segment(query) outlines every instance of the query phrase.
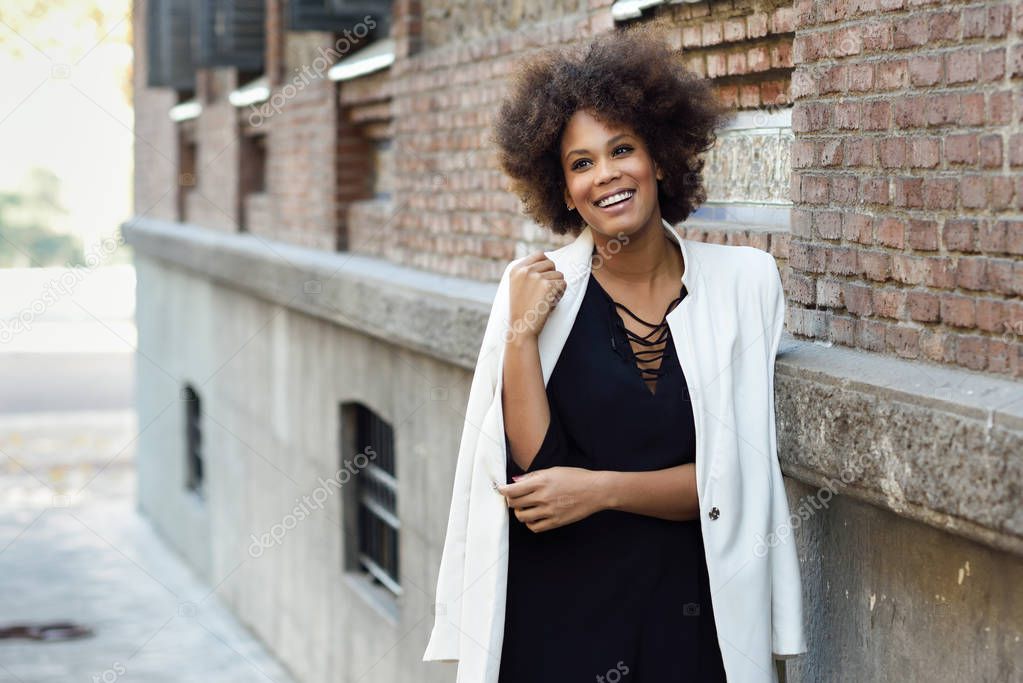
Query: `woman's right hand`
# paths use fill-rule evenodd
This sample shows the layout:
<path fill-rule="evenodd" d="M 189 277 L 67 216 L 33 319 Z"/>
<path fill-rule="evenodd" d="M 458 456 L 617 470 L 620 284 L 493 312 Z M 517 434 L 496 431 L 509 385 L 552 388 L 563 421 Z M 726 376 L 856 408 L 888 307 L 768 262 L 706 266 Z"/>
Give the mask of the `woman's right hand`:
<path fill-rule="evenodd" d="M 536 337 L 543 328 L 550 313 L 564 294 L 567 284 L 562 273 L 556 270 L 554 264 L 541 250 L 526 257 L 511 269 L 509 284 L 510 308 L 510 322 L 512 331 L 517 335 L 521 334 Z"/>

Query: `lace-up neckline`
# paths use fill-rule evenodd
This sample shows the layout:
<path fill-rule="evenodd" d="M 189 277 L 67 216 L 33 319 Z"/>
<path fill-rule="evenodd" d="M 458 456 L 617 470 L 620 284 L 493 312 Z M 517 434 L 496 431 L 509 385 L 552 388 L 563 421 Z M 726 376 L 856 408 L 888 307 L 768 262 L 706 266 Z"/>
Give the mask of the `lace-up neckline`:
<path fill-rule="evenodd" d="M 632 312 L 629 308 L 613 299 L 591 273 L 590 276 L 609 305 L 610 313 L 609 320 L 621 334 L 616 336 L 615 329 L 610 330 L 610 344 L 623 361 L 630 362 L 638 369 L 641 378 L 653 396 L 657 394 L 658 380 L 667 370 L 664 357 L 669 348 L 670 330 L 666 319 L 668 314 L 685 298 L 687 292 L 684 283 L 680 287 L 680 295 L 669 303 L 660 322 L 655 324 L 644 320 Z M 638 334 L 629 329 L 618 312 L 619 307 L 635 320 L 651 330 L 645 334 Z M 644 348 L 637 351 L 633 349 L 633 343 Z M 626 343 L 619 343 L 622 335 L 625 339 Z"/>

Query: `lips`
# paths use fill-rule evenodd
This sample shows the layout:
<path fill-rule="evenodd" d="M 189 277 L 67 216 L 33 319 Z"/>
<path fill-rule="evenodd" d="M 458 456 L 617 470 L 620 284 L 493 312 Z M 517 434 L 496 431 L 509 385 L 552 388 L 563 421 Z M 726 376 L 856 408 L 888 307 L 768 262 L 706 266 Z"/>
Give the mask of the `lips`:
<path fill-rule="evenodd" d="M 634 199 L 636 194 L 635 191 L 629 191 L 630 195 L 627 199 L 621 200 L 606 207 L 602 207 L 595 203 L 596 208 L 604 212 L 613 213 L 623 210 L 631 205 L 632 200 Z"/>
<path fill-rule="evenodd" d="M 634 195 L 636 191 L 631 188 L 619 188 L 603 195 L 592 203 L 599 208 L 607 208 L 600 206 L 600 202 L 617 195 L 628 193 Z M 620 203 L 623 200 L 619 200 Z"/>

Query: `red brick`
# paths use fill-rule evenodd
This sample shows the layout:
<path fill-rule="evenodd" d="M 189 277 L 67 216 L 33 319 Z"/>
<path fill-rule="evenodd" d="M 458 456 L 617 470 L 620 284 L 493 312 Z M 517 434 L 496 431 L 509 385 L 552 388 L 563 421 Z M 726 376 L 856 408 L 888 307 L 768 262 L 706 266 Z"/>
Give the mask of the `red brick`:
<path fill-rule="evenodd" d="M 906 295 L 905 290 L 890 288 L 876 288 L 872 289 L 873 307 L 876 315 L 897 320 L 905 318 Z"/>
<path fill-rule="evenodd" d="M 994 211 L 999 211 L 1008 209 L 1011 203 L 1013 194 L 1012 178 L 1001 176 L 990 177 L 991 185 L 991 191 L 989 208 Z"/>
<path fill-rule="evenodd" d="M 940 297 L 941 321 L 954 327 L 971 328 L 975 326 L 976 320 L 974 298 L 953 294 L 945 294 Z"/>
<path fill-rule="evenodd" d="M 793 141 L 790 153 L 791 163 L 793 168 L 804 168 L 813 167 L 816 163 L 816 145 L 814 142 L 802 139 L 798 139 Z"/>
<path fill-rule="evenodd" d="M 1012 120 L 1012 106 L 1011 93 L 1007 91 L 991 94 L 989 100 L 989 113 L 987 117 L 989 125 L 1002 125 L 1009 124 Z M 968 123 L 965 125 L 981 125 L 978 123 Z M 983 107 L 980 107 L 980 111 L 983 112 Z"/>
<path fill-rule="evenodd" d="M 815 235 L 823 239 L 836 240 L 841 238 L 841 213 L 836 211 L 820 211 L 814 213 L 812 218 L 814 231 Z"/>
<path fill-rule="evenodd" d="M 872 230 L 873 220 L 871 216 L 849 212 L 842 212 L 842 238 L 848 241 L 855 242 L 861 244 L 868 245 L 872 243 Z"/>
<path fill-rule="evenodd" d="M 746 53 L 732 53 L 727 55 L 727 71 L 728 75 L 744 75 L 747 71 Z"/>
<path fill-rule="evenodd" d="M 884 338 L 887 327 L 883 322 L 872 320 L 858 320 L 856 327 L 856 343 L 858 347 L 871 351 L 881 352 L 886 349 Z"/>
<path fill-rule="evenodd" d="M 798 271 L 813 273 L 823 273 L 825 270 L 825 252 L 822 247 L 809 243 L 798 241 L 793 241 L 790 246 L 789 266 Z"/>
<path fill-rule="evenodd" d="M 682 43 L 684 48 L 690 48 L 702 46 L 702 33 L 700 25 L 691 25 L 682 28 Z"/>
<path fill-rule="evenodd" d="M 901 254 L 894 254 L 892 257 L 892 279 L 905 284 L 913 285 L 926 284 L 928 277 L 928 259 L 921 257 L 917 257 Z"/>
<path fill-rule="evenodd" d="M 849 129 L 854 130 L 860 128 L 860 102 L 839 102 L 834 105 L 834 124 L 837 129 Z"/>
<path fill-rule="evenodd" d="M 792 45 L 788 42 L 776 43 L 770 46 L 771 68 L 792 68 L 794 65 L 792 53 Z"/>
<path fill-rule="evenodd" d="M 1009 295 L 1019 292 L 1014 271 L 1015 260 L 1007 259 L 989 258 L 987 262 L 987 274 L 990 290 L 993 293 Z"/>
<path fill-rule="evenodd" d="M 831 189 L 828 197 L 832 203 L 848 206 L 856 204 L 860 182 L 858 176 L 833 176 L 831 179 Z"/>
<path fill-rule="evenodd" d="M 987 364 L 987 346 L 985 337 L 972 336 L 968 337 L 964 336 L 960 336 L 957 340 L 957 346 L 955 359 L 957 364 L 961 365 L 974 370 L 983 370 Z"/>
<path fill-rule="evenodd" d="M 802 133 L 819 131 L 831 127 L 831 120 L 832 108 L 829 104 L 797 102 L 794 106 L 792 114 L 792 128 L 794 133 Z"/>
<path fill-rule="evenodd" d="M 985 124 L 985 95 L 982 93 L 974 93 L 970 94 L 964 94 L 961 99 L 958 110 L 958 123 L 964 126 L 979 126 Z M 949 109 L 947 113 L 955 110 L 955 105 L 949 105 Z M 993 101 L 996 95 L 992 95 Z"/>
<path fill-rule="evenodd" d="M 889 183 L 886 177 L 865 177 L 861 179 L 860 184 L 859 193 L 860 203 L 865 204 L 870 204 L 887 205 L 889 202 Z"/>
<path fill-rule="evenodd" d="M 946 249 L 956 251 L 962 251 L 971 252 L 976 250 L 976 243 L 977 225 L 976 221 L 968 220 L 948 220 L 945 225 L 942 232 L 942 238 Z"/>
<path fill-rule="evenodd" d="M 715 78 L 727 75 L 727 63 L 726 56 L 721 53 L 709 53 L 706 57 L 707 76 L 710 78 Z"/>
<path fill-rule="evenodd" d="M 845 247 L 835 247 L 827 249 L 827 264 L 826 268 L 828 273 L 843 275 L 858 275 L 860 272 L 857 261 L 857 250 Z"/>
<path fill-rule="evenodd" d="M 795 30 L 796 20 L 794 8 L 790 7 L 779 7 L 772 13 L 771 20 L 771 32 L 776 34 L 779 33 L 790 33 Z"/>
<path fill-rule="evenodd" d="M 909 85 L 909 78 L 908 61 L 904 59 L 894 59 L 894 60 L 879 62 L 876 67 L 876 77 L 877 85 L 879 90 L 897 90 L 905 88 Z"/>
<path fill-rule="evenodd" d="M 873 139 L 856 136 L 851 136 L 844 141 L 844 151 L 842 157 L 842 161 L 845 166 L 873 166 L 876 162 L 875 143 Z"/>
<path fill-rule="evenodd" d="M 925 357 L 933 361 L 951 363 L 955 361 L 955 335 L 943 330 L 922 329 L 920 337 L 920 348 Z"/>
<path fill-rule="evenodd" d="M 886 350 L 904 358 L 915 359 L 919 357 L 920 352 L 919 343 L 920 331 L 915 329 L 893 325 L 886 328 L 885 333 L 885 340 Z"/>
<path fill-rule="evenodd" d="M 973 175 L 974 176 L 964 176 L 960 182 L 960 197 L 963 207 L 968 208 L 984 208 L 988 202 L 988 181 L 986 177 Z"/>
<path fill-rule="evenodd" d="M 708 21 L 702 25 L 702 33 L 701 40 L 703 47 L 721 44 L 723 36 L 723 27 L 721 21 Z"/>
<path fill-rule="evenodd" d="M 951 124 L 959 122 L 962 109 L 962 100 L 958 94 L 937 94 L 924 97 L 925 116 L 928 126 L 937 126 Z"/>
<path fill-rule="evenodd" d="M 894 31 L 892 23 L 878 18 L 872 18 L 869 22 L 860 25 L 862 49 L 864 52 L 873 53 L 890 50 L 892 48 Z"/>
<path fill-rule="evenodd" d="M 743 17 L 737 17 L 724 20 L 722 28 L 724 42 L 735 42 L 745 40 L 746 36 L 746 23 Z"/>
<path fill-rule="evenodd" d="M 801 200 L 810 204 L 823 204 L 829 202 L 829 193 L 828 195 L 829 182 L 828 178 L 823 176 L 813 176 L 803 175 L 801 183 Z"/>
<path fill-rule="evenodd" d="M 830 167 L 840 165 L 843 161 L 843 140 L 840 138 L 831 138 L 820 144 L 820 165 L 824 167 Z"/>
<path fill-rule="evenodd" d="M 819 94 L 842 93 L 848 92 L 848 71 L 845 65 L 831 66 L 833 67 L 824 68 L 821 74 L 819 88 Z"/>
<path fill-rule="evenodd" d="M 842 299 L 841 283 L 835 280 L 827 279 L 817 279 L 816 296 L 816 305 L 825 307 L 836 308 L 843 306 Z"/>
<path fill-rule="evenodd" d="M 980 152 L 981 166 L 987 168 L 997 168 L 1002 166 L 1002 139 L 1000 135 L 996 134 L 981 136 L 980 143 Z"/>
<path fill-rule="evenodd" d="M 910 155 L 910 166 L 918 168 L 933 168 L 938 165 L 940 158 L 940 138 L 934 137 L 915 137 L 910 139 L 911 150 Z"/>
<path fill-rule="evenodd" d="M 981 58 L 981 72 L 980 77 L 982 81 L 989 82 L 1003 79 L 1005 68 L 1005 50 L 1001 48 L 986 51 Z"/>
<path fill-rule="evenodd" d="M 748 71 L 752 73 L 769 70 L 771 67 L 770 60 L 770 56 L 767 48 L 763 46 L 757 46 L 749 49 L 746 56 L 746 60 Z"/>
<path fill-rule="evenodd" d="M 947 82 L 951 84 L 977 81 L 979 76 L 980 56 L 978 50 L 962 50 L 946 53 L 946 72 Z"/>
<path fill-rule="evenodd" d="M 919 208 L 923 206 L 923 179 L 912 177 L 895 177 L 893 181 L 894 196 L 893 205 L 900 207 Z"/>
<path fill-rule="evenodd" d="M 938 232 L 937 223 L 933 221 L 910 219 L 907 229 L 907 241 L 910 247 L 916 250 L 933 251 L 938 249 Z"/>
<path fill-rule="evenodd" d="M 788 285 L 785 290 L 789 302 L 811 306 L 816 305 L 815 288 L 815 283 L 813 278 L 805 276 L 800 273 L 792 272 L 789 276 Z"/>
<path fill-rule="evenodd" d="M 922 127 L 927 124 L 928 116 L 926 107 L 928 106 L 924 97 L 920 96 L 914 97 L 900 97 L 895 101 L 894 114 L 895 125 L 900 128 L 909 128 Z"/>
<path fill-rule="evenodd" d="M 940 320 L 940 300 L 938 296 L 924 291 L 916 290 L 908 292 L 906 301 L 908 314 L 910 319 L 919 322 L 936 322 Z"/>
<path fill-rule="evenodd" d="M 980 225 L 979 236 L 979 250 L 987 254 L 991 254 L 1005 252 L 1007 248 L 1008 227 L 1010 223 L 1007 221 L 985 221 Z"/>
<path fill-rule="evenodd" d="M 958 182 L 952 178 L 925 178 L 923 182 L 922 194 L 923 198 L 923 208 L 930 209 L 950 209 L 955 207 L 958 193 Z"/>
<path fill-rule="evenodd" d="M 963 289 L 980 291 L 985 290 L 988 286 L 986 274 L 986 262 L 985 257 L 962 257 L 958 259 L 956 270 L 956 282 L 958 287 Z"/>
<path fill-rule="evenodd" d="M 763 12 L 755 12 L 746 17 L 746 27 L 748 38 L 757 38 L 766 36 L 768 33 L 769 16 Z"/>
<path fill-rule="evenodd" d="M 962 39 L 983 37 L 985 32 L 988 18 L 986 7 L 972 7 L 963 9 L 962 16 Z"/>
<path fill-rule="evenodd" d="M 977 163 L 977 135 L 973 133 L 965 135 L 951 135 L 945 138 L 945 162 L 949 164 L 967 164 L 971 166 Z"/>
<path fill-rule="evenodd" d="M 960 19 L 959 11 L 947 11 L 928 14 L 929 24 L 929 42 L 952 41 L 957 40 L 960 32 Z"/>
<path fill-rule="evenodd" d="M 911 84 L 915 86 L 928 86 L 941 83 L 943 79 L 943 63 L 941 55 L 922 55 L 920 56 L 914 56 L 909 59 L 909 74 Z"/>
<path fill-rule="evenodd" d="M 854 25 L 854 27 L 839 29 L 832 34 L 832 42 L 830 54 L 831 57 L 842 57 L 860 54 L 863 49 L 861 31 L 860 27 Z"/>
<path fill-rule="evenodd" d="M 848 312 L 854 315 L 864 317 L 872 315 L 873 311 L 872 287 L 854 282 L 847 282 L 842 285 L 842 296 L 843 304 Z"/>
<path fill-rule="evenodd" d="M 886 101 L 879 100 L 877 101 L 870 101 L 862 103 L 861 120 L 861 129 L 867 131 L 887 130 L 891 125 L 891 104 Z"/>
<path fill-rule="evenodd" d="M 893 48 L 900 49 L 922 46 L 926 44 L 929 36 L 927 16 L 923 14 L 912 14 L 897 22 L 894 28 L 893 41 Z"/>
<path fill-rule="evenodd" d="M 1012 254 L 1023 255 L 1023 221 L 1001 221 L 1000 223 L 1004 225 L 1005 233 L 1005 251 Z"/>
<path fill-rule="evenodd" d="M 991 298 L 980 298 L 976 300 L 976 320 L 977 328 L 984 331 L 1004 333 L 1006 327 L 1005 323 L 1009 320 L 1009 306 L 1005 301 Z"/>
<path fill-rule="evenodd" d="M 849 90 L 856 92 L 867 92 L 873 90 L 874 80 L 874 69 L 872 64 L 858 64 L 856 65 L 850 65 L 848 69 Z"/>
<path fill-rule="evenodd" d="M 1011 166 L 1016 167 L 1023 166 L 1023 133 L 1015 133 L 1009 137 L 1009 162 Z"/>
<path fill-rule="evenodd" d="M 899 249 L 905 248 L 905 240 L 906 226 L 901 220 L 893 217 L 888 217 L 883 219 L 878 223 L 876 232 L 875 241 L 877 245 Z"/>
<path fill-rule="evenodd" d="M 907 146 L 905 138 L 885 138 L 881 140 L 879 147 L 879 153 L 881 166 L 887 168 L 901 168 L 906 164 Z"/>
<path fill-rule="evenodd" d="M 985 35 L 985 37 L 991 38 L 1002 37 L 1006 35 L 1010 29 L 1012 8 L 1007 4 L 988 7 L 988 14 Z"/>

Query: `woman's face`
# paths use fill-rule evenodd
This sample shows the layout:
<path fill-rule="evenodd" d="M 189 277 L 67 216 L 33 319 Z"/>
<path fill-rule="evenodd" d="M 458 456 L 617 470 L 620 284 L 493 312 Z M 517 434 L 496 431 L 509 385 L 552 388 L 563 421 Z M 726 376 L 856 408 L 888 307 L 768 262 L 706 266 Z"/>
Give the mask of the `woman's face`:
<path fill-rule="evenodd" d="M 595 230 L 610 238 L 622 233 L 630 234 L 654 223 L 660 225 L 661 219 L 657 191 L 657 180 L 663 177 L 644 142 L 629 128 L 607 126 L 587 112 L 580 110 L 573 114 L 563 133 L 560 152 L 566 185 L 565 205 L 578 211 L 582 219 Z M 602 200 L 621 193 L 607 206 Z"/>

